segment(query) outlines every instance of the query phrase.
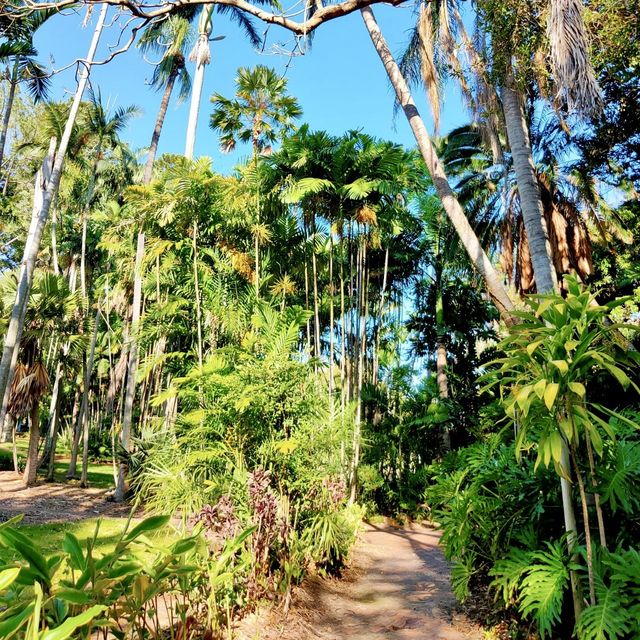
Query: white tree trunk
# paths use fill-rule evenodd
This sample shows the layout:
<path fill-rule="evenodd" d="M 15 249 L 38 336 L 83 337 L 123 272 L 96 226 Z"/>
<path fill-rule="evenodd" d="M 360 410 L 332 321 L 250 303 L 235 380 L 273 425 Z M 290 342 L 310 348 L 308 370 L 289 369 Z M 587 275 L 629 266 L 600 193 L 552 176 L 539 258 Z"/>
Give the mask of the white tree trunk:
<path fill-rule="evenodd" d="M 133 410 L 136 388 L 136 378 L 138 363 L 138 347 L 137 340 L 140 330 L 140 324 L 142 301 L 142 270 L 145 246 L 145 232 L 139 231 L 137 239 L 137 245 L 134 272 L 134 287 L 130 339 L 128 351 L 129 355 L 124 405 L 124 411 L 121 438 L 122 448 L 128 453 L 130 449 L 130 444 Z M 119 466 L 118 475 L 114 497 L 115 502 L 123 501 L 126 490 L 127 463 L 121 462 Z"/>
<path fill-rule="evenodd" d="M 88 404 L 89 388 L 94 362 L 97 337 L 100 315 L 99 303 L 98 302 L 94 322 L 94 327 L 91 340 L 89 357 L 85 376 L 83 394 L 79 421 L 82 428 L 83 438 L 82 466 L 81 479 L 81 486 L 84 487 L 88 486 L 88 458 L 89 436 Z"/>
<path fill-rule="evenodd" d="M 89 64 L 93 61 L 109 6 L 105 3 L 101 9 L 87 56 L 85 64 L 81 66 L 77 89 L 54 162 L 49 176 L 44 175 L 46 188 L 42 194 L 42 202 L 39 203 L 37 217 L 27 239 L 22 260 L 15 301 L 12 309 L 11 316 L 5 339 L 0 368 L 0 397 L 3 397 L 3 405 L 0 411 L 0 424 L 3 424 L 6 412 L 5 391 L 10 386 L 17 358 L 13 352 L 18 348 L 23 328 L 29 294 L 33 278 L 33 273 L 42 235 L 53 199 L 58 189 L 61 180 L 63 164 L 72 131 L 89 75 Z M 38 199 L 39 190 L 37 188 L 34 200 Z"/>
<path fill-rule="evenodd" d="M 537 291 L 541 293 L 553 292 L 557 285 L 557 280 L 551 257 L 551 252 L 540 194 L 535 172 L 527 125 L 520 94 L 514 86 L 513 78 L 508 74 L 502 93 L 503 110 L 518 188 L 523 218 L 534 271 Z"/>
<path fill-rule="evenodd" d="M 366 7 L 360 10 L 361 14 L 374 46 L 384 66 L 397 97 L 414 134 L 419 149 L 424 159 L 434 184 L 437 193 L 449 218 L 469 256 L 472 263 L 485 281 L 488 292 L 506 323 L 513 324 L 511 311 L 515 308 L 503 284 L 500 276 L 483 249 L 449 183 L 441 163 L 434 150 L 428 132 L 412 98 L 409 88 L 379 28 L 371 7 Z"/>
<path fill-rule="evenodd" d="M 195 61 L 196 67 L 194 77 L 186 137 L 185 153 L 185 157 L 189 159 L 193 159 L 198 119 L 206 65 L 210 62 L 209 46 L 208 41 L 212 29 L 211 16 L 213 7 L 209 5 L 205 5 L 202 9 L 199 21 L 199 33 L 198 40 L 189 58 Z"/>

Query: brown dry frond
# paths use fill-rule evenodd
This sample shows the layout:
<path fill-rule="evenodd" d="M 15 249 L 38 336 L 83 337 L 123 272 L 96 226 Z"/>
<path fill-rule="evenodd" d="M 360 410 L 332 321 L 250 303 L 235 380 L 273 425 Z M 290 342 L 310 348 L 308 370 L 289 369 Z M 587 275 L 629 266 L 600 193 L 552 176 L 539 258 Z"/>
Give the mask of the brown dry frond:
<path fill-rule="evenodd" d="M 547 26 L 547 33 L 550 44 L 551 56 L 551 65 L 561 98 L 565 100 L 569 109 L 575 109 L 582 117 L 598 114 L 602 108 L 602 95 L 589 58 L 589 44 L 583 17 L 583 0 L 551 0 Z"/>
<path fill-rule="evenodd" d="M 355 218 L 358 223 L 363 224 L 377 225 L 378 221 L 376 212 L 369 205 L 363 205 L 357 212 Z"/>
<path fill-rule="evenodd" d="M 439 130 L 440 120 L 440 100 L 437 69 L 435 63 L 434 48 L 435 44 L 434 39 L 433 19 L 430 10 L 430 4 L 421 4 L 418 23 L 418 32 L 420 40 L 422 52 L 421 59 L 421 70 L 434 120 L 434 128 L 436 132 Z"/>
<path fill-rule="evenodd" d="M 37 406 L 49 385 L 49 376 L 43 364 L 39 361 L 30 366 L 19 364 L 16 366 L 16 370 L 12 384 L 9 402 L 9 411 L 14 415 L 22 415 L 31 412 L 33 408 Z"/>

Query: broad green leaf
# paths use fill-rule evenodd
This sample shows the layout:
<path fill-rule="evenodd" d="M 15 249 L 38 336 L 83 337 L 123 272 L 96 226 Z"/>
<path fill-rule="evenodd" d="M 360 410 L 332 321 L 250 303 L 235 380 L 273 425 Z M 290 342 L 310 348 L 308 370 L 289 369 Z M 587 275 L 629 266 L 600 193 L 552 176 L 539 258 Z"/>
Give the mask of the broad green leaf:
<path fill-rule="evenodd" d="M 605 368 L 612 374 L 625 390 L 631 382 L 629 378 L 625 372 L 617 366 L 610 364 L 606 363 L 602 363 Z"/>
<path fill-rule="evenodd" d="M 78 628 L 84 626 L 90 622 L 108 608 L 103 605 L 95 605 L 78 615 L 68 619 L 59 626 L 44 633 L 41 640 L 68 640 Z"/>
<path fill-rule="evenodd" d="M 33 612 L 35 607 L 33 601 L 17 614 L 9 617 L 0 622 L 0 638 L 6 639 L 10 638 L 18 632 L 26 621 L 27 621 Z"/>
<path fill-rule="evenodd" d="M 138 536 L 161 528 L 169 522 L 171 516 L 162 516 L 152 516 L 142 521 L 125 536 L 124 540 L 130 541 Z"/>
<path fill-rule="evenodd" d="M 63 550 L 68 554 L 71 560 L 70 564 L 72 568 L 82 570 L 86 567 L 86 561 L 80 544 L 75 535 L 67 532 L 64 537 L 62 545 Z"/>
<path fill-rule="evenodd" d="M 558 393 L 559 389 L 559 383 L 548 383 L 544 392 L 544 399 L 546 407 L 550 410 L 554 403 Z"/>
<path fill-rule="evenodd" d="M 80 605 L 87 604 L 91 599 L 90 594 L 82 590 L 70 588 L 63 588 L 55 592 L 56 597 L 69 603 Z"/>

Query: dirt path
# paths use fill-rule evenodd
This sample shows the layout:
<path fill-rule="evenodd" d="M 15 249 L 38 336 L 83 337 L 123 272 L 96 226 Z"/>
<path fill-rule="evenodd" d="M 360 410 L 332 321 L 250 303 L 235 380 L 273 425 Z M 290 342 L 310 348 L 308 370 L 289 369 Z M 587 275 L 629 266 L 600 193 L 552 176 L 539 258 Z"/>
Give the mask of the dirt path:
<path fill-rule="evenodd" d="M 125 504 L 116 504 L 106 500 L 108 490 L 97 488 L 80 488 L 79 484 L 65 483 L 48 483 L 42 482 L 28 489 L 23 487 L 21 477 L 13 472 L 0 472 L 0 522 L 5 521 L 14 516 L 24 513 L 23 524 L 39 524 L 49 522 L 67 522 L 99 517 L 127 517 L 131 506 Z"/>
<path fill-rule="evenodd" d="M 480 640 L 483 631 L 460 614 L 450 587 L 449 568 L 438 545 L 439 533 L 427 527 L 416 525 L 401 529 L 378 525 L 367 525 L 353 554 L 353 565 L 340 580 L 325 580 L 313 577 L 294 596 L 291 613 L 286 621 L 278 620 L 273 613 L 269 622 L 259 612 L 241 626 L 239 636 L 244 640 L 310 640 L 314 639 L 337 640 Z"/>

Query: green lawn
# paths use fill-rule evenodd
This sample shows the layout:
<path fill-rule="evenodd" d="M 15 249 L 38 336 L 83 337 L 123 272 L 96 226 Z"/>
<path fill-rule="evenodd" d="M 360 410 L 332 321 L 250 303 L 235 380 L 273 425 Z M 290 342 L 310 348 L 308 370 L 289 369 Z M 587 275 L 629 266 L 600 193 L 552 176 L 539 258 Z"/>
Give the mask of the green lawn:
<path fill-rule="evenodd" d="M 84 548 L 88 539 L 94 536 L 98 519 L 92 519 L 62 523 L 52 523 L 33 525 L 17 525 L 19 530 L 37 543 L 40 552 L 48 558 L 62 550 L 62 543 L 65 533 L 73 533 Z M 102 518 L 100 524 L 94 548 L 97 554 L 104 554 L 112 550 L 119 539 L 126 524 L 127 518 Z M 176 540 L 180 535 L 170 524 L 164 528 L 150 534 L 148 538 L 152 543 L 152 547 L 168 544 Z M 12 562 L 17 560 L 14 554 L 4 548 L 0 547 L 0 562 Z M 132 522 L 130 528 L 134 527 L 137 522 Z"/>
<path fill-rule="evenodd" d="M 91 487 L 104 488 L 108 488 L 113 487 L 113 469 L 111 464 L 101 462 L 99 463 L 90 461 L 88 467 L 88 482 Z M 58 453 L 59 458 L 54 465 L 54 477 L 56 482 L 65 482 L 68 465 L 68 452 L 60 451 Z M 13 469 L 12 443 L 2 443 L 0 446 L 0 469 L 7 470 Z M 18 454 L 19 463 L 24 467 L 28 442 L 27 436 L 22 435 L 17 437 L 16 446 Z M 81 461 L 79 459 L 77 470 L 78 476 L 81 471 Z M 46 469 L 41 469 L 40 475 L 46 475 Z"/>

